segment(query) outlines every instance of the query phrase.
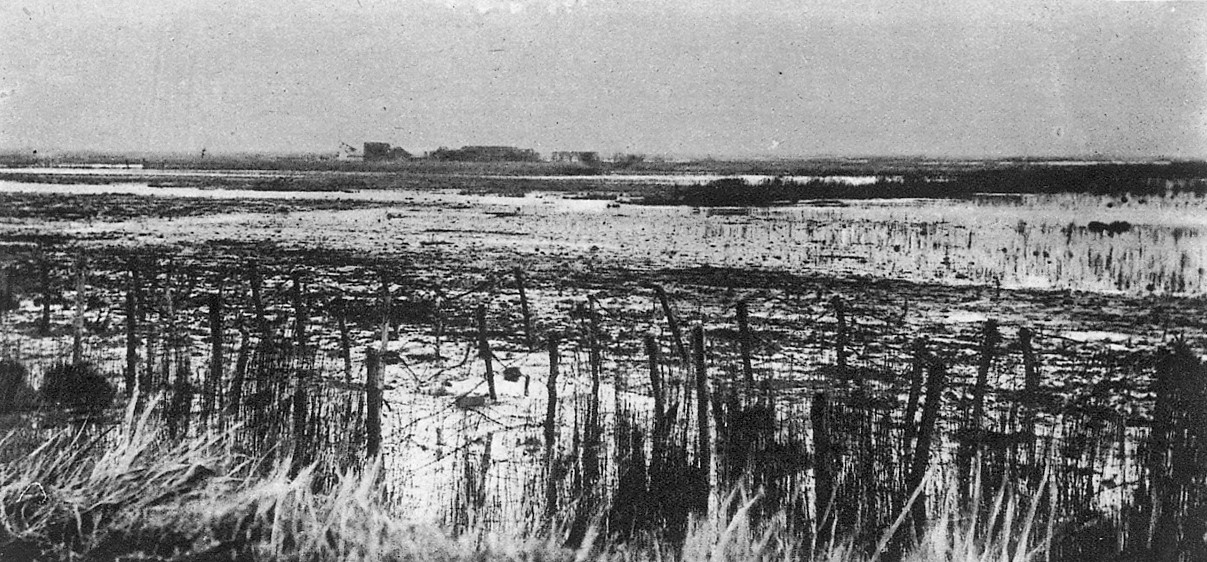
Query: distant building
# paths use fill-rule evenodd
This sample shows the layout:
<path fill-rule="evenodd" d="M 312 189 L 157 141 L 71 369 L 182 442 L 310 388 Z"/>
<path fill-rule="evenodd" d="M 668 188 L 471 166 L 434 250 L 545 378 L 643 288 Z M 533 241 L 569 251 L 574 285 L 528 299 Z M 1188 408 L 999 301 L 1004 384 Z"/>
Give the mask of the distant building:
<path fill-rule="evenodd" d="M 508 161 L 523 162 L 531 162 L 540 161 L 540 157 L 536 150 L 505 146 L 465 146 L 459 149 L 451 149 L 442 147 L 428 154 L 431 158 L 439 160 L 485 162 L 504 162 Z"/>
<path fill-rule="evenodd" d="M 391 146 L 389 143 L 379 142 L 365 142 L 363 146 L 364 146 L 363 154 L 366 161 L 377 160 L 383 160 L 388 159 Z"/>
<path fill-rule="evenodd" d="M 337 155 L 337 160 L 344 161 L 363 161 L 363 154 L 356 148 L 346 143 L 340 142 L 340 149 Z"/>
<path fill-rule="evenodd" d="M 599 164 L 600 160 L 599 153 L 592 151 L 556 151 L 552 153 L 551 162 L 579 163 L 591 165 Z"/>
<path fill-rule="evenodd" d="M 389 143 L 381 142 L 364 142 L 363 159 L 366 161 L 383 161 L 405 159 L 409 159 L 413 156 L 401 147 L 392 147 Z"/>

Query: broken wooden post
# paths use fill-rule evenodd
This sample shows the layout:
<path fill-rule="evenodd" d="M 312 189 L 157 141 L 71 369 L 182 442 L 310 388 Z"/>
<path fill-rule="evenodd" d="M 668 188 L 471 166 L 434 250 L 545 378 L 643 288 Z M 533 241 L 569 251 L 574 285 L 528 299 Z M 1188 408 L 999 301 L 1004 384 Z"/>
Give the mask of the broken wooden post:
<path fill-rule="evenodd" d="M 917 443 L 913 453 L 911 467 L 906 489 L 910 494 L 920 486 L 928 467 L 932 438 L 940 411 L 940 404 L 945 383 L 945 367 L 933 358 L 928 361 L 928 375 L 926 385 L 926 396 L 921 419 L 917 433 Z M 926 529 L 927 518 L 925 493 L 918 496 L 911 507 L 915 536 L 922 537 Z"/>
<path fill-rule="evenodd" d="M 514 273 L 520 298 L 521 310 L 524 324 L 525 342 L 527 347 L 531 350 L 533 346 L 531 313 L 530 312 L 529 304 L 526 293 L 523 270 L 518 266 L 514 268 Z"/>
<path fill-rule="evenodd" d="M 834 307 L 837 321 L 835 345 L 838 368 L 845 377 L 848 363 L 848 339 L 847 324 L 845 312 L 845 303 L 840 295 L 835 295 L 832 299 L 832 306 Z"/>
<path fill-rule="evenodd" d="M 547 407 L 544 427 L 545 449 L 544 463 L 546 483 L 545 496 L 545 515 L 546 525 L 552 526 L 557 502 L 557 480 L 555 472 L 556 417 L 557 405 L 557 382 L 559 367 L 559 347 L 560 337 L 556 334 L 550 334 L 548 343 L 549 359 L 549 374 L 547 382 Z"/>
<path fill-rule="evenodd" d="M 140 300 L 141 282 L 140 273 L 137 265 L 131 265 L 125 304 L 126 352 L 126 367 L 124 375 L 125 393 L 127 397 L 132 396 L 137 383 L 138 349 L 138 304 Z"/>
<path fill-rule="evenodd" d="M 306 308 L 300 270 L 295 269 L 291 272 L 292 284 L 292 296 L 295 319 L 294 333 L 295 339 L 295 346 L 299 353 L 306 347 L 306 325 L 308 317 L 308 312 Z"/>
<path fill-rule="evenodd" d="M 75 300 L 75 312 L 73 324 L 73 340 L 72 355 L 73 365 L 81 365 L 83 361 L 83 346 L 84 316 L 86 305 L 86 259 L 81 255 L 76 261 Z"/>
<path fill-rule="evenodd" d="M 746 300 L 741 300 L 736 304 L 737 309 L 736 313 L 739 330 L 739 340 L 743 372 L 746 388 L 746 393 L 748 397 L 752 395 L 754 390 L 754 382 L 752 364 L 752 338 L 749 326 L 748 311 L 748 306 Z"/>
<path fill-rule="evenodd" d="M 709 471 L 711 464 L 711 456 L 708 419 L 709 405 L 705 359 L 705 348 L 704 327 L 700 325 L 695 325 L 692 334 L 696 390 L 698 407 L 697 411 L 698 429 L 698 450 L 699 466 L 701 470 Z"/>
<path fill-rule="evenodd" d="M 497 400 L 497 393 L 494 378 L 491 348 L 487 337 L 486 314 L 485 305 L 479 304 L 476 313 L 478 328 L 478 351 L 479 357 L 484 361 L 485 367 L 485 376 L 488 386 L 489 396 L 492 401 Z"/>
<path fill-rule="evenodd" d="M 665 290 L 661 285 L 653 284 L 652 286 L 659 300 L 670 329 L 679 356 L 683 364 L 689 364 L 690 359 L 686 348 L 684 344 L 679 324 L 670 303 L 669 298 Z"/>
<path fill-rule="evenodd" d="M 378 351 L 369 346 L 365 351 L 366 381 L 366 429 L 368 456 L 373 459 L 379 454 L 382 440 L 381 425 L 383 386 L 380 357 Z"/>

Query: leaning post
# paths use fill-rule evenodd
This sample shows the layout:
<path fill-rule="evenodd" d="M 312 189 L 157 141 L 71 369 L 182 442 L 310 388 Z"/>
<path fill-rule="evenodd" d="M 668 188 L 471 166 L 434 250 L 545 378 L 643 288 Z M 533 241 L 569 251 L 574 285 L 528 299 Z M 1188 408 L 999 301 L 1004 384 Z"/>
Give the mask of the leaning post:
<path fill-rule="evenodd" d="M 478 347 L 479 357 L 484 361 L 485 367 L 485 378 L 488 384 L 489 396 L 492 401 L 497 400 L 497 393 L 494 378 L 491 348 L 487 337 L 486 316 L 485 305 L 479 304 L 476 313 L 478 328 Z"/>
<path fill-rule="evenodd" d="M 533 346 L 532 331 L 532 322 L 528 299 L 526 294 L 524 273 L 522 269 L 518 266 L 514 268 L 514 273 L 520 298 L 521 309 L 524 325 L 526 346 L 531 350 Z"/>

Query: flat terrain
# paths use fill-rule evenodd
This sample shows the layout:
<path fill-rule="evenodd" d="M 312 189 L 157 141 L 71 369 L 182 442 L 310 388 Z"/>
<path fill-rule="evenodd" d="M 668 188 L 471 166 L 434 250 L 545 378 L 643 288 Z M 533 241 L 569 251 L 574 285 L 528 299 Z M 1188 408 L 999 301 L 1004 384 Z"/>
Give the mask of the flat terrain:
<path fill-rule="evenodd" d="M 414 513 L 437 521 L 454 502 L 459 450 L 484 440 L 496 442 L 491 479 L 523 481 L 535 464 L 518 462 L 537 453 L 549 360 L 542 347 L 546 333 L 562 333 L 566 363 L 559 395 L 577 405 L 587 394 L 588 308 L 599 311 L 606 402 L 649 409 L 643 336 L 654 333 L 668 359 L 677 353 L 653 286 L 664 287 L 681 324 L 705 326 L 709 369 L 719 382 L 740 380 L 735 310 L 739 300 L 749 305 L 755 379 L 777 390 L 789 412 L 817 390 L 834 389 L 838 322 L 833 298 L 843 299 L 846 350 L 857 377 L 880 383 L 890 396 L 900 390 L 919 337 L 950 366 L 953 396 L 966 396 L 974 378 L 984 323 L 996 319 L 1004 342 L 991 370 L 989 404 L 1008 404 L 1022 387 L 1024 366 L 1017 342 L 1020 327 L 1033 329 L 1042 382 L 1053 415 L 1082 408 L 1105 408 L 1133 430 L 1149 424 L 1154 353 L 1176 336 L 1197 350 L 1207 349 L 1207 200 L 1189 195 L 1141 198 L 1081 195 L 987 196 L 954 200 L 913 199 L 818 202 L 767 208 L 709 208 L 640 206 L 578 196 L 575 191 L 514 190 L 523 196 L 486 195 L 463 189 L 303 191 L 149 187 L 146 183 L 52 184 L 0 182 L 0 251 L 21 307 L 4 319 L 5 349 L 29 362 L 33 380 L 71 345 L 67 329 L 35 336 L 41 308 L 39 264 L 51 262 L 56 294 L 72 295 L 72 263 L 88 258 L 87 353 L 118 381 L 124 365 L 123 304 L 132 268 L 141 271 L 153 294 L 172 286 L 176 320 L 187 332 L 191 369 L 204 371 L 210 338 L 205 309 L 210 295 L 220 294 L 228 311 L 224 341 L 229 351 L 239 346 L 239 327 L 252 322 L 249 266 L 255 263 L 273 330 L 288 335 L 298 303 L 290 297 L 296 279 L 303 283 L 308 340 L 319 349 L 321 370 L 336 379 L 342 371 L 339 315 L 349 322 L 352 379 L 363 377 L 363 349 L 380 340 L 382 280 L 393 297 L 386 376 L 386 442 L 396 501 Z M 454 397 L 484 395 L 482 362 L 474 360 L 477 306 L 485 306 L 490 342 L 501 367 L 516 367 L 533 382 L 499 382 L 500 401 L 480 409 L 454 408 Z M 524 489 L 503 483 L 495 489 L 501 506 L 518 506 Z M 71 325 L 71 299 L 50 302 L 55 326 Z M 521 271 L 532 318 L 531 336 L 525 333 L 516 270 Z M 632 183 L 606 183 L 589 193 L 633 191 Z M 686 366 L 669 369 L 672 385 L 687 382 Z M 560 418 L 567 433 L 577 424 L 573 405 Z M 1103 488 L 1099 504 L 1119 501 L 1114 488 Z M 1106 232 L 1090 223 L 1128 225 L 1117 232 Z M 1099 468 L 1102 482 L 1117 469 Z M 1015 419 L 1004 405 L 999 420 Z"/>

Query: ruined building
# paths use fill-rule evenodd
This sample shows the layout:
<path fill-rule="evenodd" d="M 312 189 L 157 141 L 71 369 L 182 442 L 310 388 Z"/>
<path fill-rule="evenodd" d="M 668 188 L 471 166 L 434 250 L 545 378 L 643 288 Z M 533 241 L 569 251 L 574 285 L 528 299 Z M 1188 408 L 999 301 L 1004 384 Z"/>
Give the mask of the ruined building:
<path fill-rule="evenodd" d="M 593 151 L 556 151 L 552 153 L 551 162 L 580 163 L 590 165 L 594 165 L 600 163 L 600 158 L 598 153 Z"/>
<path fill-rule="evenodd" d="M 451 149 L 442 147 L 430 153 L 431 158 L 439 160 L 485 162 L 505 162 L 509 161 L 522 162 L 531 162 L 540 161 L 540 157 L 536 150 L 505 146 L 465 146 L 459 149 Z"/>

